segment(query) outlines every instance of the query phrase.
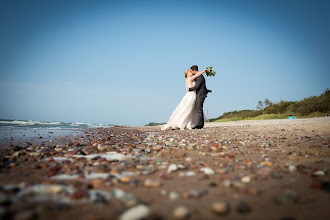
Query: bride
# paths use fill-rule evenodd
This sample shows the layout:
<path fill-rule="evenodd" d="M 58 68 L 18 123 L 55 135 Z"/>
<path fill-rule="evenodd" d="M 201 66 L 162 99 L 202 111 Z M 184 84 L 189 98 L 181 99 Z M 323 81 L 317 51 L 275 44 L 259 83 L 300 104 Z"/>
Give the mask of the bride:
<path fill-rule="evenodd" d="M 186 90 L 187 92 L 181 101 L 175 109 L 170 117 L 169 121 L 163 126 L 162 126 L 161 130 L 164 131 L 174 129 L 179 129 L 184 130 L 185 128 L 192 129 L 195 125 L 197 120 L 196 118 L 197 114 L 197 110 L 195 105 L 196 97 L 196 91 L 193 91 L 189 92 L 189 88 L 193 87 L 195 84 L 195 79 L 206 71 L 204 70 L 193 75 L 191 69 L 185 71 L 186 85 Z"/>

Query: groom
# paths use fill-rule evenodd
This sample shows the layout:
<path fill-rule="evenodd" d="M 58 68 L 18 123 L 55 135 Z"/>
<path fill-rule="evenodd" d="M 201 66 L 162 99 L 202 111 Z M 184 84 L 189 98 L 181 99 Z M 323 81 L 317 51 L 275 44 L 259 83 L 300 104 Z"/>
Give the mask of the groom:
<path fill-rule="evenodd" d="M 212 92 L 212 91 L 207 89 L 206 86 L 205 79 L 203 75 L 199 75 L 195 80 L 195 86 L 191 88 L 189 88 L 189 91 L 195 91 L 196 89 L 196 98 L 197 118 L 197 123 L 195 127 L 192 129 L 202 129 L 204 126 L 204 121 L 203 104 L 207 95 L 208 92 Z M 193 65 L 190 69 L 191 69 L 193 74 L 196 74 L 198 71 L 198 67 L 197 65 Z M 208 70 L 205 71 L 208 72 Z"/>

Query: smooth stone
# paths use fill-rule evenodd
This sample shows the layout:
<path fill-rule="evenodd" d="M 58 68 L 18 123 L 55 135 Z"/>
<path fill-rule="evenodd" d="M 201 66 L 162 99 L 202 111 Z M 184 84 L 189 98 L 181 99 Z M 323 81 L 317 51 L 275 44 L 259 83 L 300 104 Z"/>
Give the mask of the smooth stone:
<path fill-rule="evenodd" d="M 245 176 L 241 178 L 241 181 L 244 183 L 248 183 L 252 180 L 251 179 L 249 176 Z"/>
<path fill-rule="evenodd" d="M 192 158 L 188 157 L 184 160 L 187 162 L 191 162 L 192 160 Z"/>
<path fill-rule="evenodd" d="M 229 180 L 227 179 L 223 181 L 223 185 L 226 187 L 230 187 L 232 184 L 233 183 Z"/>
<path fill-rule="evenodd" d="M 295 166 L 290 164 L 288 168 L 290 172 L 295 172 L 297 169 Z"/>
<path fill-rule="evenodd" d="M 167 172 L 170 173 L 176 171 L 177 171 L 178 168 L 176 164 L 171 164 L 168 168 Z"/>
<path fill-rule="evenodd" d="M 178 207 L 173 210 L 172 217 L 177 220 L 181 220 L 188 219 L 190 215 L 190 213 L 189 209 L 183 206 L 180 206 Z"/>
<path fill-rule="evenodd" d="M 50 186 L 46 191 L 46 193 L 53 194 L 58 194 L 62 192 L 63 192 L 63 188 L 57 185 L 52 185 L 54 186 Z"/>
<path fill-rule="evenodd" d="M 178 199 L 179 199 L 179 194 L 175 192 L 170 192 L 169 197 L 170 200 L 174 201 Z"/>
<path fill-rule="evenodd" d="M 201 171 L 208 175 L 213 175 L 215 173 L 214 170 L 208 167 L 203 167 L 205 168 L 200 168 Z"/>
<path fill-rule="evenodd" d="M 163 196 L 167 195 L 167 191 L 163 189 L 162 189 L 160 193 L 161 193 L 162 197 Z"/>
<path fill-rule="evenodd" d="M 251 207 L 246 203 L 244 202 L 240 202 L 237 207 L 237 211 L 242 214 L 249 213 L 251 211 Z"/>
<path fill-rule="evenodd" d="M 151 150 L 156 151 L 160 151 L 162 149 L 162 145 L 157 145 L 151 148 L 153 149 Z"/>
<path fill-rule="evenodd" d="M 161 186 L 161 182 L 158 180 L 146 179 L 144 183 L 145 186 L 150 187 L 160 187 Z"/>
<path fill-rule="evenodd" d="M 319 170 L 315 172 L 312 174 L 315 176 L 325 176 L 325 172 L 321 170 Z"/>
<path fill-rule="evenodd" d="M 93 203 L 100 204 L 107 204 L 107 201 L 105 197 L 100 193 L 96 193 L 94 195 L 93 193 L 93 197 L 92 195 L 90 199 Z"/>
<path fill-rule="evenodd" d="M 194 176 L 195 174 L 195 172 L 193 171 L 188 171 L 188 173 L 187 171 L 185 175 L 188 176 Z"/>
<path fill-rule="evenodd" d="M 149 217 L 151 213 L 150 209 L 148 206 L 144 205 L 141 204 L 133 207 L 125 211 L 119 218 L 121 220 L 136 220 L 145 219 Z"/>
<path fill-rule="evenodd" d="M 217 214 L 220 215 L 227 215 L 229 213 L 230 209 L 230 204 L 228 202 L 222 201 L 218 201 L 220 202 L 216 202 L 212 204 L 212 211 Z"/>

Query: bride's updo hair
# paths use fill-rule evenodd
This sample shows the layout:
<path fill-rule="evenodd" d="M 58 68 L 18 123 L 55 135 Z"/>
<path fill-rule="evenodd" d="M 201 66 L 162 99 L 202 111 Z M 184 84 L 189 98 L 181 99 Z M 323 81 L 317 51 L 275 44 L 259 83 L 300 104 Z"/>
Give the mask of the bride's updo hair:
<path fill-rule="evenodd" d="M 188 74 L 190 71 L 190 69 L 189 69 L 187 70 L 186 70 L 184 74 L 185 74 L 185 78 L 187 78 Z"/>

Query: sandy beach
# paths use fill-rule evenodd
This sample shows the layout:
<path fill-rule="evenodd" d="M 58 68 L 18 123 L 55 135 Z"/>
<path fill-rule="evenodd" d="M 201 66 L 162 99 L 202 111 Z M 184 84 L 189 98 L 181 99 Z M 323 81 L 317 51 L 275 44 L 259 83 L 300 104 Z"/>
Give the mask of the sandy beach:
<path fill-rule="evenodd" d="M 1 145 L 0 158 L 0 219 L 162 219 L 281 219 L 328 219 L 330 215 L 329 209 L 330 193 L 330 117 L 323 118 L 244 121 L 217 123 L 206 123 L 205 128 L 201 130 L 180 130 L 161 132 L 160 126 L 96 128 L 82 130 L 81 135 L 56 137 L 49 141 L 31 140 L 25 143 L 14 141 Z"/>

